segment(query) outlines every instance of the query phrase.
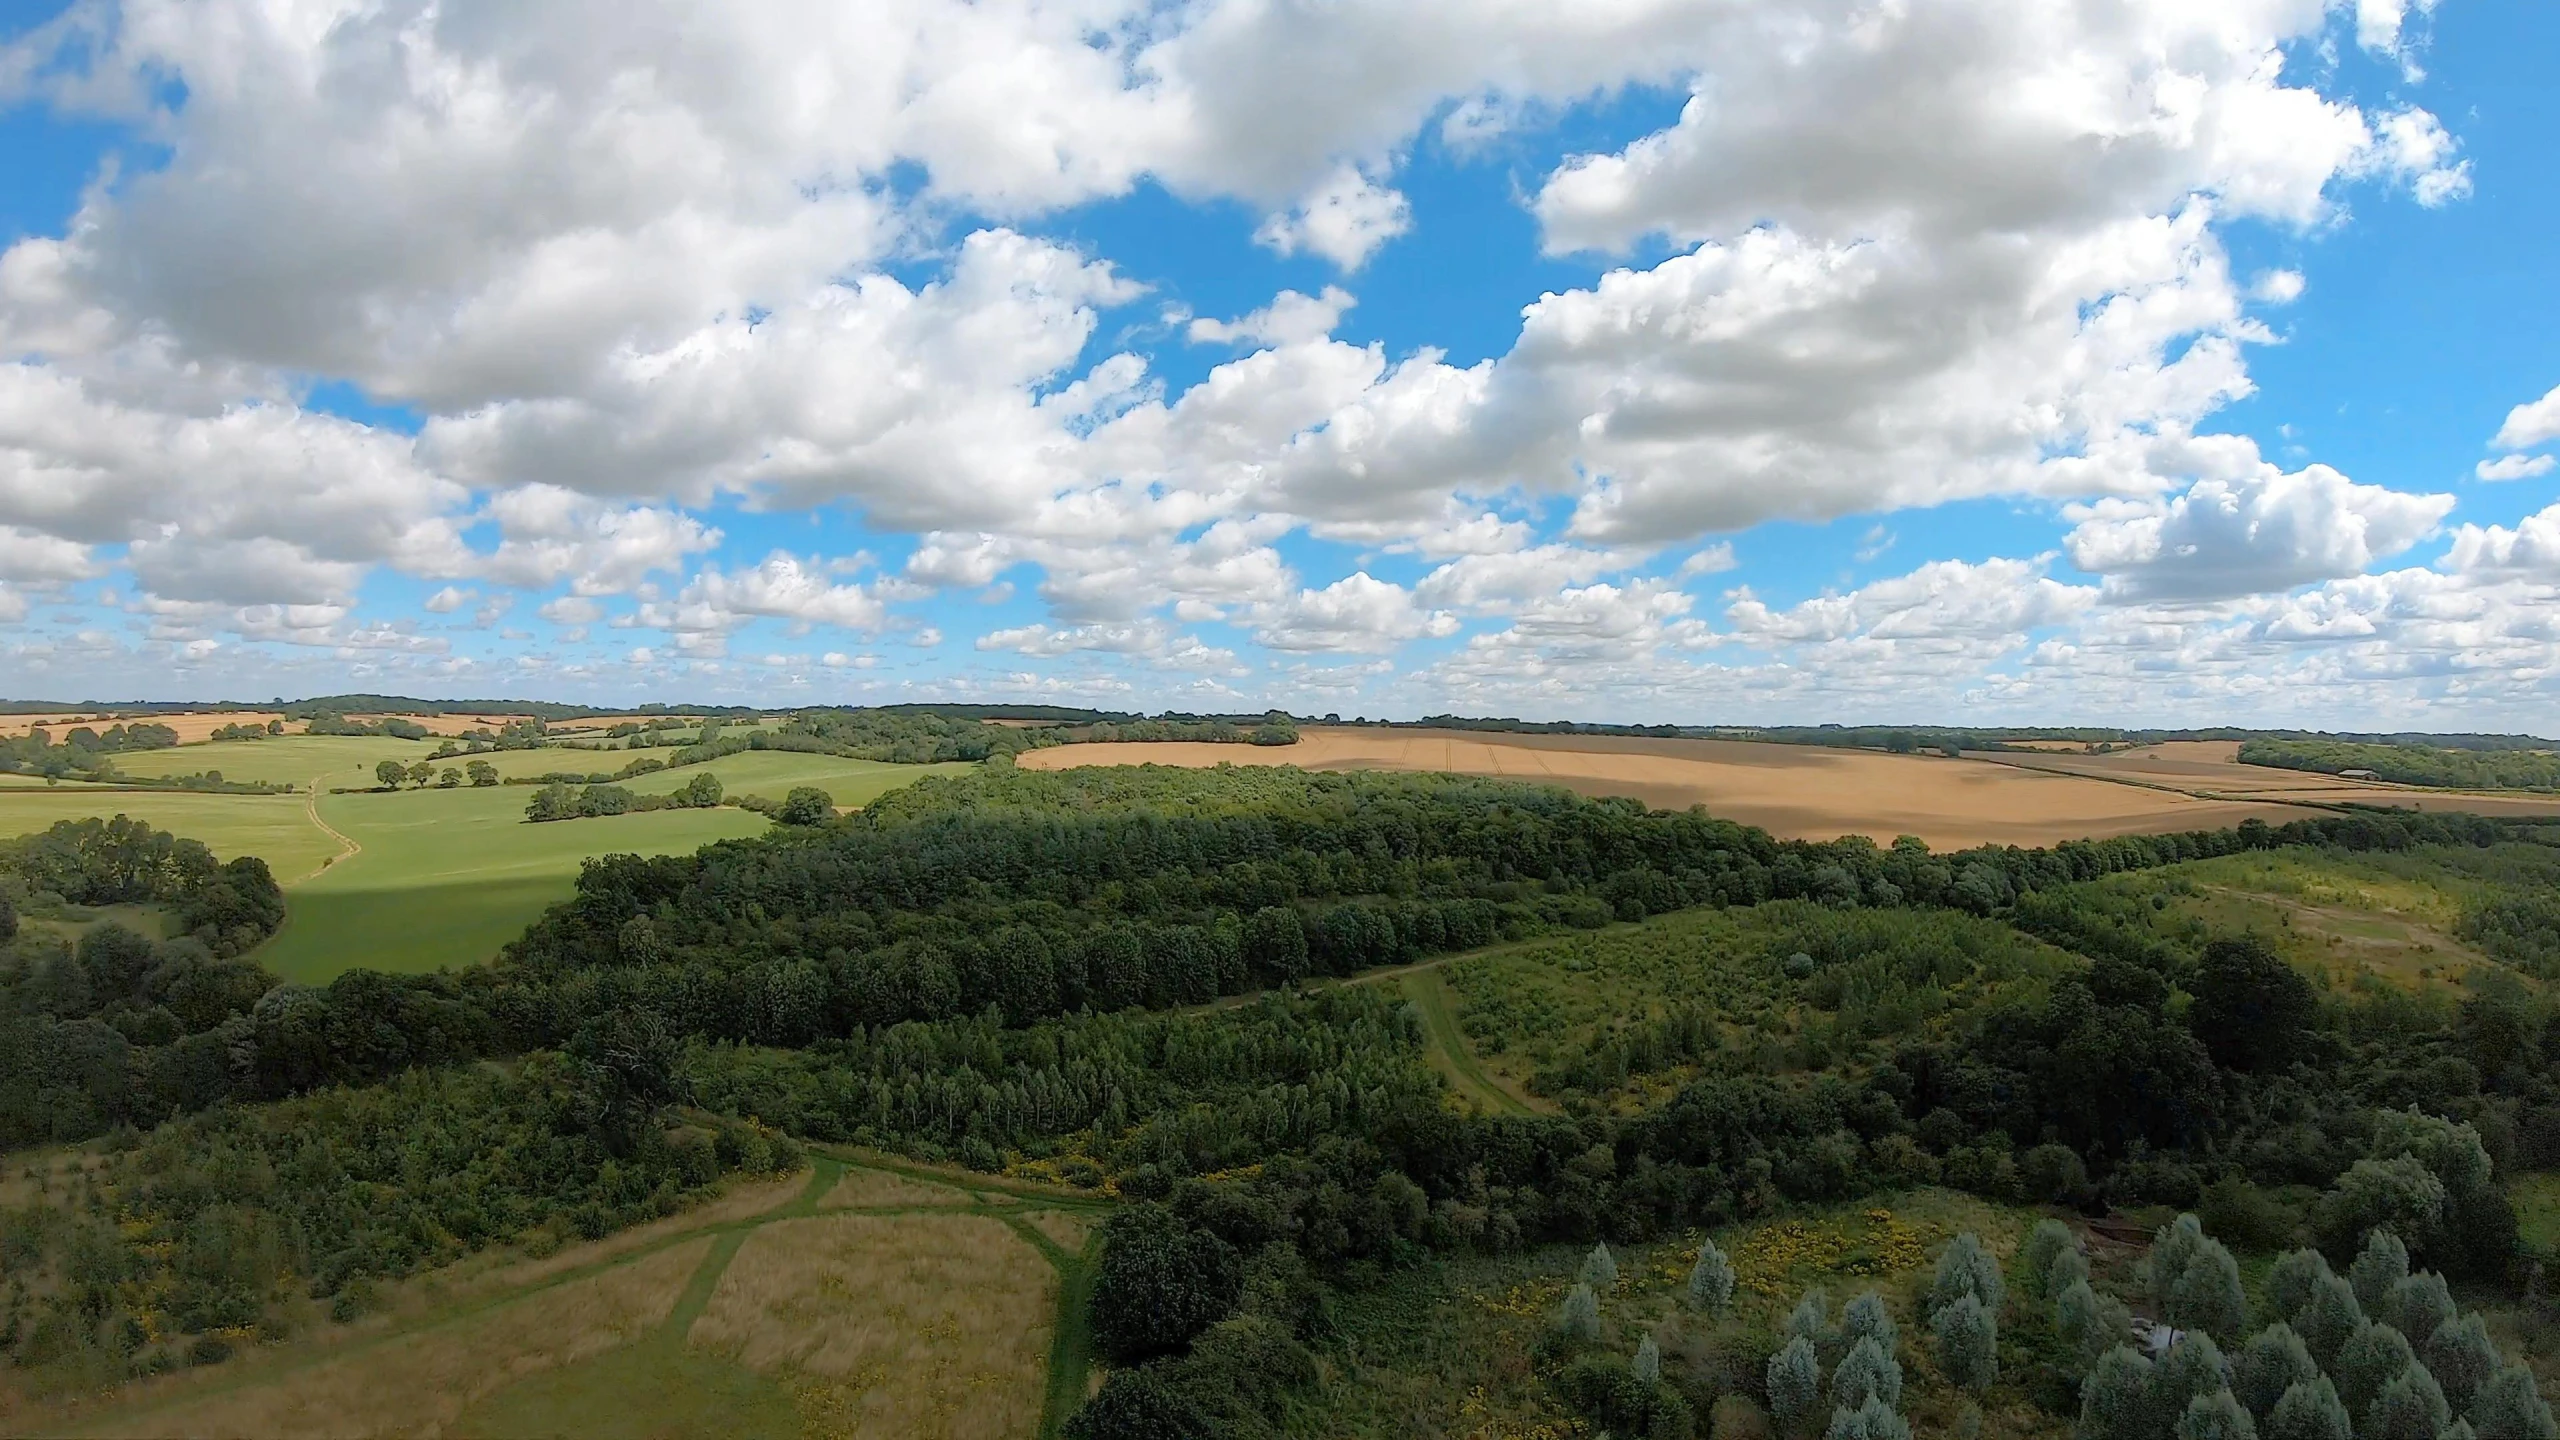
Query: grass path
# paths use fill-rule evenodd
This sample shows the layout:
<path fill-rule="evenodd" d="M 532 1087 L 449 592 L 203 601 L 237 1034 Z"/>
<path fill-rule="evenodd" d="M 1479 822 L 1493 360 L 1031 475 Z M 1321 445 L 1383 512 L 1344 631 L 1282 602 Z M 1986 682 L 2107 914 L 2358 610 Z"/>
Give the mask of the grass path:
<path fill-rule="evenodd" d="M 1421 1015 L 1427 1040 L 1429 1060 L 1460 1095 L 1492 1114 L 1528 1115 L 1538 1113 L 1528 1100 L 1507 1088 L 1486 1071 L 1468 1045 L 1455 1020 L 1455 999 L 1440 971 L 1436 967 L 1409 970 L 1398 983 Z"/>

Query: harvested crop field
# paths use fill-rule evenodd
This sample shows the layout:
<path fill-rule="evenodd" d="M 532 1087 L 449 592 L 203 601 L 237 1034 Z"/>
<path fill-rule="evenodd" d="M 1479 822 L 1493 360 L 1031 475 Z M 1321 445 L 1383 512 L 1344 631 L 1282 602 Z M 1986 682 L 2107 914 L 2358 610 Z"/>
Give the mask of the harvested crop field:
<path fill-rule="evenodd" d="M 215 730 L 228 725 L 243 724 L 263 726 L 284 717 L 270 711 L 223 711 L 132 715 L 120 718 L 104 712 L 66 712 L 55 715 L 14 716 L 0 717 L 0 739 L 23 736 L 36 726 L 45 726 L 58 744 L 69 729 L 84 725 L 98 732 L 122 723 L 148 723 L 166 726 L 176 732 L 182 745 L 207 740 Z M 290 729 L 300 729 L 300 722 L 287 722 Z"/>
<path fill-rule="evenodd" d="M 2102 777 L 2061 774 L 1990 762 L 1740 741 L 1309 727 L 1295 746 L 1124 742 L 1057 747 L 1023 754 L 1020 765 L 1050 770 L 1097 764 L 1295 764 L 1314 769 L 1436 771 L 1499 776 L 1559 785 L 1593 796 L 1621 795 L 1673 810 L 1704 804 L 1710 812 L 1790 838 L 1829 838 L 1860 832 L 1883 842 L 1911 833 L 1942 849 L 1992 844 L 2043 845 L 2066 839 L 2227 827 L 2255 817 L 2277 824 L 2306 812 L 2282 801 L 2224 801 Z"/>
<path fill-rule="evenodd" d="M 2468 791 L 2340 779 L 2331 775 L 2239 763 L 2237 741 L 2173 741 L 2102 755 L 1986 755 L 1979 758 L 2056 773 L 2136 784 L 2163 786 L 2203 798 L 2237 801 L 2270 801 L 2317 805 L 2345 804 L 2467 812 L 2499 816 L 2560 815 L 2560 796 L 2494 791 Z"/>

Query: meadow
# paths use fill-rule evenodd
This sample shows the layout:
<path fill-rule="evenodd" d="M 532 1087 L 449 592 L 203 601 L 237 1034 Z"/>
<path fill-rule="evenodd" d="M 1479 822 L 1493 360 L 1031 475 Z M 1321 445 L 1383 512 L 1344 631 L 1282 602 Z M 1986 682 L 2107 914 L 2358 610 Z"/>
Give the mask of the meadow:
<path fill-rule="evenodd" d="M 843 1151 L 815 1156 L 806 1173 L 779 1181 L 734 1181 L 723 1197 L 659 1223 L 551 1253 L 486 1255 L 379 1290 L 367 1320 L 315 1327 L 223 1366 L 145 1381 L 104 1398 L 0 1401 L 0 1424 L 13 1434 L 103 1437 L 351 1437 L 446 1433 L 505 1440 L 588 1434 L 829 1440 L 887 1434 L 929 1440 L 998 1440 L 1051 1435 L 1087 1387 L 1082 1285 L 1104 1200 Z"/>
<path fill-rule="evenodd" d="M 207 742 L 117 756 L 121 772 L 139 778 L 218 771 L 227 779 L 292 784 L 291 796 L 195 794 L 31 781 L 0 789 L 0 836 L 27 833 L 61 820 L 123 813 L 206 844 L 220 856 L 257 854 L 288 888 L 288 923 L 254 958 L 286 980 L 316 984 L 355 968 L 411 973 L 482 962 L 568 891 L 584 859 L 606 853 L 673 854 L 768 829 L 763 817 L 735 807 L 665 810 L 539 825 L 523 823 L 531 788 L 515 785 L 374 791 L 376 763 L 432 759 L 437 743 L 394 738 L 289 735 L 254 741 Z M 855 807 L 926 774 L 965 772 L 964 765 L 909 766 L 814 754 L 748 751 L 706 763 L 655 772 L 622 783 L 636 794 L 664 794 L 705 773 L 718 777 L 728 795 L 784 795 L 800 785 L 826 789 L 840 807 Z M 505 777 L 616 770 L 630 759 L 671 753 L 545 748 L 478 755 Z M 459 768 L 460 757 L 433 763 Z"/>

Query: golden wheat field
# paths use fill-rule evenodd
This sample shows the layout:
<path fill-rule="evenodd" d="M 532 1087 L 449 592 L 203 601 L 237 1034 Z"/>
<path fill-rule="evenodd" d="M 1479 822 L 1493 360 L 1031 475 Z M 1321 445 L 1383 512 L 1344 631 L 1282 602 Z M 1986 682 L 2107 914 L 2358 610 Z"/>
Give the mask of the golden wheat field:
<path fill-rule="evenodd" d="M 1957 759 L 1742 741 L 1308 726 L 1295 746 L 1125 742 L 1058 747 L 1026 753 L 1018 763 L 1041 770 L 1112 764 L 1294 764 L 1313 769 L 1435 771 L 1498 776 L 1560 785 L 1585 794 L 1630 796 L 1664 809 L 1705 805 L 1712 813 L 1795 839 L 1867 834 L 1882 842 L 1911 833 L 1942 849 L 1988 844 L 2046 845 L 2067 839 L 2228 827 L 2254 817 L 2276 823 L 2318 812 L 2306 806 L 2348 799 L 2367 804 L 2422 804 L 2495 813 L 2553 813 L 2551 797 L 2453 797 L 2238 765 L 2232 743 L 2159 746 L 2107 756 L 2041 754 Z"/>
<path fill-rule="evenodd" d="M 182 745 L 206 741 L 216 729 L 232 724 L 263 725 L 284 717 L 273 711 L 214 711 L 120 716 L 97 711 L 0 717 L 0 739 L 21 737 L 38 725 L 49 730 L 57 744 L 69 729 L 82 724 L 100 732 L 112 725 L 131 722 L 163 725 L 175 730 Z M 301 722 L 288 722 L 288 728 L 299 732 Z"/>

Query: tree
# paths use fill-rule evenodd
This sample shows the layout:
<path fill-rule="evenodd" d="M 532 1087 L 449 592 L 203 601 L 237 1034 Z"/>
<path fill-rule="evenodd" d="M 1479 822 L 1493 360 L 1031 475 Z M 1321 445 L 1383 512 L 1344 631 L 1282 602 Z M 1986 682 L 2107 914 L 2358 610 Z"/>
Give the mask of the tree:
<path fill-rule="evenodd" d="M 1800 1333 L 1790 1338 L 1784 1347 L 1771 1357 L 1764 1377 L 1772 1417 L 1781 1435 L 1800 1436 L 1810 1425 L 1818 1408 L 1821 1388 L 1819 1360 L 1813 1343 Z"/>
<path fill-rule="evenodd" d="M 1159 1366 L 1112 1370 L 1101 1389 L 1069 1418 L 1062 1430 L 1066 1440 L 1210 1440 L 1216 1428 L 1193 1404 L 1165 1382 Z"/>
<path fill-rule="evenodd" d="M 2119 1345 L 2103 1354 L 2082 1383 L 2080 1412 L 2075 1433 L 2079 1440 L 2155 1440 L 2152 1363 L 2132 1347 Z"/>
<path fill-rule="evenodd" d="M 2292 1323 L 2314 1359 L 2326 1370 L 2334 1363 L 2339 1352 L 2364 1319 L 2349 1280 L 2332 1274 L 2316 1286 L 2309 1301 Z"/>
<path fill-rule="evenodd" d="M 1966 1295 L 1939 1311 L 1933 1321 L 1939 1366 L 1951 1382 L 1966 1390 L 1981 1391 L 1998 1378 L 1998 1355 L 1996 1321 L 1975 1296 Z"/>
<path fill-rule="evenodd" d="M 2066 1252 L 2078 1252 L 2080 1242 L 2070 1228 L 2059 1220 L 2048 1217 L 2038 1221 L 2012 1260 L 2017 1282 L 2025 1293 L 2051 1298 L 2058 1294 L 2058 1289 L 2047 1284 L 2053 1265 Z"/>
<path fill-rule="evenodd" d="M 2403 1336 L 2392 1327 L 2367 1321 L 2356 1329 L 2340 1349 L 2330 1371 L 2350 1416 L 2364 1414 L 2386 1386 L 2416 1363 L 2415 1355 Z"/>
<path fill-rule="evenodd" d="M 1559 1334 L 1569 1341 L 1580 1344 L 1596 1343 L 1600 1334 L 1600 1317 L 1596 1293 L 1588 1282 L 1577 1282 L 1567 1293 L 1559 1309 L 1555 1326 Z"/>
<path fill-rule="evenodd" d="M 1870 1397 L 1881 1398 L 1888 1407 L 1898 1407 L 1902 1392 L 1903 1378 L 1898 1362 L 1871 1338 L 1863 1338 L 1852 1345 L 1834 1372 L 1830 1394 L 1836 1408 L 1860 1409 Z"/>
<path fill-rule="evenodd" d="M 2392 1289 L 2411 1272 L 2407 1247 L 2388 1229 L 2376 1229 L 2367 1235 L 2363 1246 L 2349 1268 L 2349 1278 L 2358 1300 L 2368 1315 L 2383 1315 Z"/>
<path fill-rule="evenodd" d="M 1898 1348 L 1898 1330 L 1880 1295 L 1868 1290 L 1853 1298 L 1842 1310 L 1839 1342 L 1844 1348 L 1853 1347 L 1862 1339 L 1873 1339 L 1884 1354 L 1892 1357 Z"/>
<path fill-rule="evenodd" d="M 1631 1373 L 1636 1382 L 1649 1390 L 1661 1382 L 1661 1357 L 1658 1342 L 1648 1333 L 1641 1341 L 1630 1364 Z"/>
<path fill-rule="evenodd" d="M 2287 1252 L 2279 1257 L 2271 1271 L 2268 1282 L 2268 1297 L 2275 1319 L 2287 1322 L 2295 1320 L 2309 1303 L 2316 1290 L 2332 1273 L 2326 1258 L 2317 1250 L 2305 1249 Z"/>
<path fill-rule="evenodd" d="M 6 895 L 0 895 L 0 944 L 4 944 L 15 938 L 18 930 L 18 915 L 13 905 Z"/>
<path fill-rule="evenodd" d="M 791 789 L 773 817 L 781 824 L 802 826 L 812 826 L 823 824 L 834 817 L 832 796 L 821 788 L 804 786 Z"/>
<path fill-rule="evenodd" d="M 2352 1440 L 2354 1427 L 2330 1380 L 2325 1376 L 2294 1384 L 2276 1404 L 2261 1432 L 2266 1440 Z"/>
<path fill-rule="evenodd" d="M 408 773 L 403 765 L 394 760 L 385 760 L 377 763 L 375 773 L 379 788 L 388 790 L 400 788 Z"/>
<path fill-rule="evenodd" d="M 2191 1213 L 2182 1213 L 2156 1233 L 2145 1259 L 2143 1270 L 2153 1307 L 2165 1312 L 2170 1303 L 2171 1291 L 2184 1272 L 2190 1259 L 2208 1242 L 2198 1218 Z"/>
<path fill-rule="evenodd" d="M 1820 1352 L 1832 1349 L 1836 1335 L 1830 1324 L 1826 1296 L 1820 1288 L 1807 1291 L 1790 1313 L 1783 1332 L 1792 1338 L 1804 1338 Z"/>
<path fill-rule="evenodd" d="M 2246 1331 L 2248 1307 L 2237 1264 L 2227 1248 L 2207 1237 L 2191 1252 L 2184 1269 L 2171 1284 L 2164 1313 L 2172 1327 L 2236 1341 Z"/>
<path fill-rule="evenodd" d="M 1602 1242 L 1596 1244 L 1586 1256 L 1580 1271 L 1580 1281 L 1596 1290 L 1604 1290 L 1614 1286 L 1618 1278 L 1618 1268 L 1606 1244 Z"/>
<path fill-rule="evenodd" d="M 2539 1394 L 2532 1372 L 2521 1364 L 2511 1364 L 2495 1372 L 2481 1388 L 2468 1409 L 2467 1418 L 2485 1440 L 2560 1440 L 2560 1423 L 2556 1423 L 2551 1409 Z"/>
<path fill-rule="evenodd" d="M 465 768 L 470 785 L 476 788 L 494 787 L 500 783 L 500 778 L 494 765 L 484 760 L 467 761 Z"/>
<path fill-rule="evenodd" d="M 2232 1389 L 2249 1411 L 2263 1423 L 2289 1389 L 2319 1376 L 2318 1367 L 2300 1336 L 2288 1324 L 2278 1321 L 2252 1337 L 2233 1360 Z"/>
<path fill-rule="evenodd" d="M 2196 1397 L 2189 1403 L 2176 1428 L 2174 1440 L 2256 1440 L 2256 1430 L 2252 1416 L 2230 1390 L 2224 1389 Z"/>
<path fill-rule="evenodd" d="M 540 787 L 526 806 L 526 817 L 529 822 L 547 822 L 572 818 L 577 814 L 576 802 L 567 785 L 554 783 Z"/>
<path fill-rule="evenodd" d="M 1721 1317 L 1730 1305 L 1735 1285 L 1734 1271 L 1729 1261 L 1711 1240 L 1704 1241 L 1689 1278 L 1687 1294 L 1689 1306 L 1711 1317 Z"/>
<path fill-rule="evenodd" d="M 2186 1024 L 2220 1067 L 2241 1071 L 2279 1070 L 2291 1063 L 2315 1018 L 2318 998 L 2310 983 L 2285 962 L 2263 938 L 2254 935 L 2211 940 L 2185 985 L 2192 998 Z"/>
<path fill-rule="evenodd" d="M 2123 1306 L 2111 1296 L 2099 1296 L 2085 1280 L 2076 1283 L 2055 1302 L 2055 1322 L 2058 1334 L 2081 1372 L 2093 1367 L 2105 1354 L 2122 1344 L 2130 1330 L 2130 1317 Z"/>
<path fill-rule="evenodd" d="M 2090 1269 L 2085 1253 L 2077 1247 L 2059 1252 L 2047 1264 L 2044 1275 L 2044 1293 L 2048 1299 L 2058 1301 L 2063 1294 L 2078 1284 L 2086 1284 L 2090 1278 Z"/>
<path fill-rule="evenodd" d="M 2411 1365 L 2385 1386 L 2365 1412 L 2365 1424 L 2361 1433 L 2367 1440 L 2436 1440 L 2450 1420 L 2451 1410 L 2437 1382 L 2422 1366 Z"/>
<path fill-rule="evenodd" d="M 2412 1342 L 2423 1345 L 2445 1321 L 2453 1318 L 2457 1311 L 2444 1276 L 2433 1272 L 2418 1272 L 2402 1279 L 2393 1286 L 2382 1308 L 2382 1314 Z"/>
<path fill-rule="evenodd" d="M 1908 1423 L 1880 1399 L 1871 1398 L 1856 1410 L 1836 1409 L 1823 1440 L 1910 1440 L 1911 1432 Z"/>
<path fill-rule="evenodd" d="M 434 778 L 435 768 L 429 760 L 421 759 L 408 766 L 405 774 L 411 784 L 422 787 L 428 785 Z"/>
<path fill-rule="evenodd" d="M 2443 1321 L 2425 1343 L 2424 1364 L 2440 1384 L 2450 1405 L 2457 1413 L 2468 1413 L 2478 1392 L 2502 1366 L 2502 1359 L 2488 1335 L 2482 1317 L 2475 1313 Z"/>
<path fill-rule="evenodd" d="M 2155 1413 L 2163 1424 L 2171 1423 L 2184 1414 L 2192 1400 L 2226 1388 L 2230 1382 L 2230 1368 L 2210 1335 L 2196 1331 L 2179 1340 L 2154 1367 Z"/>
<path fill-rule="evenodd" d="M 1938 1260 L 1928 1297 L 1928 1308 L 1933 1314 L 1964 1294 L 1971 1294 L 1981 1301 L 1986 1310 L 1996 1315 L 2002 1306 L 2005 1288 L 1997 1263 L 1973 1233 L 1967 1232 L 1957 1235 Z"/>
<path fill-rule="evenodd" d="M 683 806 L 694 808 L 712 808 L 718 806 L 724 798 L 724 787 L 717 776 L 707 771 L 695 776 L 676 792 Z"/>
<path fill-rule="evenodd" d="M 458 768 L 447 766 L 438 771 L 436 782 L 439 788 L 458 788 L 461 784 L 464 777 Z"/>
<path fill-rule="evenodd" d="M 1178 1351 L 1233 1309 L 1242 1289 L 1242 1264 L 1234 1249 L 1218 1236 L 1192 1227 L 1163 1206 L 1142 1202 L 1117 1211 L 1105 1225 L 1104 1248 L 1089 1307 L 1097 1348 L 1113 1364 L 1126 1365 Z"/>

